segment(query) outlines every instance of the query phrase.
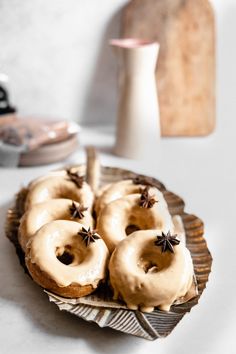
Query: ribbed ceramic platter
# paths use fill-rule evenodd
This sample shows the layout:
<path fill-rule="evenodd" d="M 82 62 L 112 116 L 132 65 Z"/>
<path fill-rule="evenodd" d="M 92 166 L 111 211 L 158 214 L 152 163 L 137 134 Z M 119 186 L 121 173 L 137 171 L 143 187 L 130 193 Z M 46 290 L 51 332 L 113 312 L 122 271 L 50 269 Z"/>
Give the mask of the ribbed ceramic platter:
<path fill-rule="evenodd" d="M 193 261 L 196 279 L 196 284 L 198 291 L 198 295 L 186 302 L 181 304 L 176 304 L 172 306 L 170 312 L 164 312 L 157 309 L 151 313 L 144 313 L 127 309 L 123 303 L 113 301 L 108 287 L 100 287 L 94 294 L 78 299 L 66 299 L 46 291 L 50 301 L 55 303 L 61 310 L 65 310 L 87 321 L 91 321 L 96 323 L 102 327 L 110 327 L 114 329 L 150 340 L 167 336 L 174 328 L 186 313 L 190 311 L 192 307 L 196 305 L 206 286 L 211 268 L 212 258 L 203 235 L 204 231 L 203 223 L 198 217 L 188 214 L 184 211 L 184 203 L 182 199 L 175 194 L 167 190 L 163 184 L 152 177 L 152 182 L 162 191 L 167 202 L 171 215 L 180 215 L 184 225 L 186 236 L 186 245 L 190 251 Z M 23 190 L 17 195 L 15 206 L 8 211 L 6 226 L 6 235 L 14 244 L 22 266 L 25 267 L 24 260 L 24 256 L 17 240 L 17 233 L 22 207 L 27 190 Z M 102 185 L 128 178 L 133 178 L 138 175 L 130 171 L 118 168 L 100 166 L 100 173 L 99 184 Z M 86 174 L 86 165 L 75 166 L 79 173 Z"/>

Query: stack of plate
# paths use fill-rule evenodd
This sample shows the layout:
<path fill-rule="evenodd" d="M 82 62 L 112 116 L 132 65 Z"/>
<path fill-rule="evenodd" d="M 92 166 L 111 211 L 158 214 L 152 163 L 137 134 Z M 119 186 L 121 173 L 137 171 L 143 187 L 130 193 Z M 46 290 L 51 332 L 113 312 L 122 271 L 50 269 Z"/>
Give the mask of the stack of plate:
<path fill-rule="evenodd" d="M 40 146 L 38 149 L 25 153 L 21 154 L 20 161 L 20 166 L 32 166 L 53 163 L 62 160 L 66 158 L 77 149 L 78 145 L 78 134 L 76 134 L 71 136 L 66 140 L 50 144 Z"/>
<path fill-rule="evenodd" d="M 15 114 L 6 114 L 4 115 L 0 115 L 0 165 L 5 167 L 28 166 L 47 164 L 63 160 L 76 150 L 78 146 L 78 135 L 80 128 L 76 122 L 64 120 L 48 120 L 32 117 L 19 117 Z"/>

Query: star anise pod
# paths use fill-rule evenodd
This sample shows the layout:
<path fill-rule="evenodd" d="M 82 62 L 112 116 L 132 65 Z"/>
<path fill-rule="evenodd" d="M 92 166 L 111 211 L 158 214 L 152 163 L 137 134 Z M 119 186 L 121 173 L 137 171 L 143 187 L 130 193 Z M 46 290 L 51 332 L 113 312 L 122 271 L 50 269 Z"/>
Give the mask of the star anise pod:
<path fill-rule="evenodd" d="M 69 180 L 73 182 L 78 188 L 82 188 L 84 181 L 84 176 L 80 176 L 77 171 L 74 173 L 69 170 L 66 170 L 67 174 L 67 175 L 69 178 Z"/>
<path fill-rule="evenodd" d="M 141 190 L 140 202 L 139 205 L 144 208 L 151 208 L 155 205 L 154 204 L 158 202 L 155 198 L 154 196 L 149 194 L 149 188 L 150 188 L 149 186 L 142 189 Z"/>
<path fill-rule="evenodd" d="M 174 249 L 173 246 L 178 245 L 180 242 L 181 241 L 176 238 L 177 236 L 177 234 L 173 235 L 172 236 L 169 230 L 166 234 L 163 232 L 162 231 L 162 235 L 157 235 L 157 241 L 155 241 L 155 245 L 157 246 L 161 246 L 162 248 L 162 252 L 166 252 L 168 250 L 172 253 L 174 253 Z"/>
<path fill-rule="evenodd" d="M 94 241 L 101 238 L 100 237 L 96 232 L 96 230 L 91 230 L 89 226 L 88 230 L 87 231 L 85 227 L 81 227 L 83 228 L 78 232 L 78 236 L 79 234 L 83 239 L 84 243 L 85 241 L 86 246 L 90 246 L 88 245 L 92 242 L 96 242 Z"/>
<path fill-rule="evenodd" d="M 137 177 L 133 178 L 132 183 L 133 181 L 133 184 L 137 185 L 141 184 L 142 185 L 150 186 L 154 186 L 154 185 L 151 180 L 145 177 L 139 176 L 135 176 Z"/>
<path fill-rule="evenodd" d="M 83 206 L 82 204 L 78 205 L 75 204 L 73 200 L 72 203 L 72 204 L 69 208 L 70 213 L 72 218 L 74 219 L 77 218 L 81 219 L 85 217 L 84 212 L 88 210 L 88 208 Z"/>

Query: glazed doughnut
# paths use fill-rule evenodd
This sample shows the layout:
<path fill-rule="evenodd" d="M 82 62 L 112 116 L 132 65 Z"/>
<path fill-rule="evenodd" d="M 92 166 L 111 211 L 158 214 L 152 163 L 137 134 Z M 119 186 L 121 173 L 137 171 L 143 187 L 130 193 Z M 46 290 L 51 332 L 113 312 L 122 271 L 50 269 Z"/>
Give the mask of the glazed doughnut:
<path fill-rule="evenodd" d="M 137 179 L 130 179 L 124 180 L 106 185 L 102 187 L 101 188 L 98 192 L 97 197 L 97 199 L 95 203 L 95 207 L 96 215 L 98 216 L 99 214 L 106 205 L 115 200 L 123 197 L 127 195 L 139 193 L 141 188 L 144 187 L 144 183 L 148 184 L 148 180 L 135 178 Z M 161 193 L 160 190 L 159 193 Z"/>
<path fill-rule="evenodd" d="M 184 225 L 182 219 L 180 215 L 176 215 L 172 216 L 172 219 L 174 227 L 174 233 L 178 235 L 178 239 L 180 240 L 183 245 L 186 245 L 186 235 Z"/>
<path fill-rule="evenodd" d="M 25 210 L 29 209 L 33 205 L 39 203 L 44 202 L 51 199 L 64 198 L 74 200 L 86 206 L 91 209 L 93 202 L 94 197 L 91 189 L 89 185 L 84 181 L 83 182 L 83 177 L 81 177 L 75 173 L 73 173 L 61 171 L 64 174 L 58 175 L 50 176 L 46 178 L 42 178 L 29 185 L 29 188 L 25 204 Z"/>
<path fill-rule="evenodd" d="M 135 194 L 129 195 L 111 202 L 104 207 L 98 218 L 97 227 L 99 233 L 105 242 L 110 252 L 112 252 L 119 242 L 126 238 L 128 232 L 128 228 L 139 230 L 152 229 L 161 229 L 164 231 L 173 231 L 173 224 L 171 216 L 169 212 L 167 204 L 160 192 L 154 188 L 151 188 L 149 194 L 155 196 L 157 201 L 151 208 L 140 207 L 141 194 Z"/>
<path fill-rule="evenodd" d="M 67 221 L 57 220 L 44 225 L 36 233 L 28 242 L 25 259 L 27 267 L 34 281 L 43 287 L 59 295 L 71 298 L 84 296 L 94 291 L 97 287 L 100 281 L 104 280 L 106 274 L 107 264 L 109 253 L 104 241 L 94 232 L 85 230 L 81 224 L 73 221 Z"/>
<path fill-rule="evenodd" d="M 119 243 L 112 255 L 109 263 L 110 281 L 114 291 L 114 299 L 120 298 L 126 303 L 128 308 L 134 310 L 139 309 L 144 312 L 149 312 L 153 311 L 155 306 L 164 311 L 169 311 L 172 304 L 178 299 L 186 295 L 192 286 L 193 280 L 193 266 L 190 253 L 186 247 L 174 237 L 169 249 L 164 243 L 163 239 L 168 235 L 162 235 L 162 230 L 147 230 L 143 231 L 137 231 L 131 234 L 130 236 Z M 158 240 L 157 235 L 159 235 L 159 242 Z"/>
<path fill-rule="evenodd" d="M 37 230 L 45 224 L 52 221 L 57 220 L 73 220 L 78 222 L 88 227 L 93 227 L 93 219 L 91 214 L 89 210 L 84 206 L 76 202 L 72 201 L 68 199 L 52 199 L 45 202 L 35 204 L 28 210 L 25 213 L 21 219 L 19 228 L 18 237 L 19 242 L 24 252 L 26 251 L 26 246 L 29 238 L 33 236 Z"/>
<path fill-rule="evenodd" d="M 68 169 L 66 169 L 56 170 L 50 171 L 46 174 L 38 177 L 31 181 L 29 184 L 30 187 L 37 183 L 42 181 L 50 177 L 57 177 L 59 176 L 64 177 L 68 176 L 68 171 L 72 172 L 73 173 L 79 173 L 81 169 L 78 167 L 75 166 Z"/>

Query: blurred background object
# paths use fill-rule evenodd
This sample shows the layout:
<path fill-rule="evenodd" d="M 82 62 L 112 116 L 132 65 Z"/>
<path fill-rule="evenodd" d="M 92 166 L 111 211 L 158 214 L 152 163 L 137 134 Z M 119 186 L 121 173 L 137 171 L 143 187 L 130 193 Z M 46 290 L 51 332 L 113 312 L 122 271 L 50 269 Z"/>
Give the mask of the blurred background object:
<path fill-rule="evenodd" d="M 35 165 L 51 163 L 64 159 L 70 155 L 78 146 L 78 139 L 79 125 L 72 121 L 56 120 L 42 118 L 30 117 L 25 118 L 16 114 L 16 109 L 9 103 L 9 94 L 6 85 L 8 78 L 6 74 L 0 73 L 0 166 L 8 166 L 15 167 L 19 165 Z"/>
<path fill-rule="evenodd" d="M 13 121 L 10 116 L 5 116 L 4 123 L 1 122 L 3 115 L 0 118 L 0 166 L 13 167 L 20 165 L 28 166 L 46 164 L 62 160 L 69 156 L 78 146 L 78 137 L 79 127 L 75 122 L 62 120 L 46 120 L 41 118 L 37 119 L 33 117 L 24 118 L 16 116 Z"/>
<path fill-rule="evenodd" d="M 123 12 L 122 33 L 123 38 L 132 37 L 147 38 L 158 41 L 160 45 L 160 52 L 158 64 L 156 71 L 160 109 L 162 136 L 190 136 L 207 135 L 213 131 L 215 124 L 215 23 L 213 10 L 208 0 L 173 0 L 169 1 L 163 0 L 131 0 Z"/>
<path fill-rule="evenodd" d="M 3 115 L 15 113 L 15 108 L 11 106 L 9 99 L 8 90 L 7 92 L 6 84 L 8 81 L 8 76 L 2 73 L 0 73 L 0 116 Z"/>
<path fill-rule="evenodd" d="M 155 151 L 158 155 L 158 145 L 160 138 L 159 108 L 155 74 L 155 70 L 159 51 L 159 44 L 154 41 L 135 38 L 131 39 L 114 39 L 110 41 L 117 56 L 119 71 L 118 77 L 119 89 L 119 100 L 117 112 L 117 125 L 116 134 L 115 153 L 120 156 L 136 159 L 144 159 Z"/>

